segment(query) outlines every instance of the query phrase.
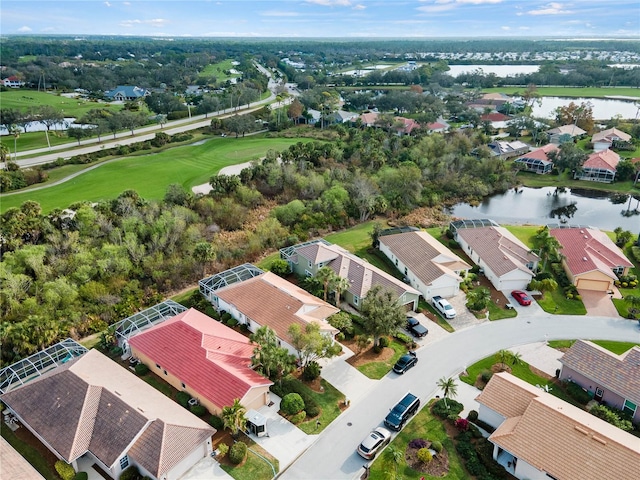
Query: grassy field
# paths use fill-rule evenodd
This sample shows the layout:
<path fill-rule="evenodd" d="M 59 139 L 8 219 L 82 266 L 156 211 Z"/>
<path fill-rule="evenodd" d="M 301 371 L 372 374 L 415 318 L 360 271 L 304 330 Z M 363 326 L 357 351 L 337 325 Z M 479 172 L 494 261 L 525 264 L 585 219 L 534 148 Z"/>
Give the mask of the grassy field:
<path fill-rule="evenodd" d="M 404 453 L 410 441 L 417 438 L 441 442 L 448 454 L 449 462 L 449 472 L 441 478 L 448 480 L 465 480 L 470 478 L 463 465 L 456 451 L 452 440 L 448 435 L 441 421 L 431 414 L 429 404 L 421 410 L 393 440 L 390 445 L 396 448 L 403 453 L 398 464 L 396 477 L 408 480 L 427 478 L 432 478 L 410 468 L 406 463 Z M 394 477 L 390 476 L 389 467 L 384 464 L 384 451 L 371 465 L 369 479 L 374 480 L 381 480 Z"/>
<path fill-rule="evenodd" d="M 297 425 L 297 427 L 307 434 L 318 434 L 341 414 L 339 404 L 345 400 L 345 395 L 330 384 L 326 380 L 322 379 L 321 384 L 323 388 L 323 392 L 317 392 L 311 389 L 307 389 L 307 393 L 314 398 L 321 408 L 321 412 L 320 416 Z M 321 421 L 318 426 L 317 421 Z"/>
<path fill-rule="evenodd" d="M 15 147 L 19 153 L 28 150 L 47 147 L 46 133 L 43 131 L 41 132 L 35 132 L 21 133 L 15 142 Z M 52 146 L 70 143 L 78 143 L 75 139 L 68 137 L 65 132 L 53 130 L 49 132 L 49 141 Z M 15 153 L 14 144 L 14 137 L 9 135 L 1 137 L 1 143 L 7 146 L 13 158 L 13 154 Z"/>
<path fill-rule="evenodd" d="M 561 288 L 559 288 L 553 291 L 545 293 L 544 298 L 536 300 L 542 309 L 549 313 L 561 315 L 586 315 L 586 309 L 581 300 L 573 299 L 567 299 Z"/>
<path fill-rule="evenodd" d="M 62 97 L 53 93 L 41 92 L 31 90 L 19 89 L 0 92 L 0 103 L 3 108 L 17 109 L 24 112 L 26 109 L 45 105 L 49 105 L 61 111 L 65 117 L 78 117 L 83 115 L 91 109 L 106 108 L 116 110 L 120 110 L 123 105 L 115 105 L 82 99 Z"/>
<path fill-rule="evenodd" d="M 253 160 L 264 156 L 269 149 L 282 150 L 300 141 L 307 142 L 312 139 L 265 138 L 258 135 L 244 138 L 213 138 L 204 144 L 179 147 L 156 154 L 125 158 L 116 160 L 59 185 L 37 191 L 19 193 L 2 197 L 0 211 L 18 206 L 27 200 L 34 200 L 41 204 L 43 212 L 47 213 L 56 208 L 65 208 L 74 202 L 85 201 L 98 201 L 115 198 L 123 191 L 129 189 L 135 190 L 144 198 L 150 200 L 162 198 L 169 184 L 178 183 L 186 188 L 205 183 L 223 167 Z"/>
<path fill-rule="evenodd" d="M 267 452 L 247 436 L 243 436 L 241 439 L 247 446 L 250 451 L 248 451 L 246 460 L 241 464 L 237 466 L 233 466 L 226 463 L 221 463 L 221 468 L 232 477 L 237 480 L 250 480 L 269 479 L 274 477 L 273 469 L 277 473 L 279 470 L 279 464 L 278 460 Z M 269 465 L 273 465 L 273 468 Z"/>
<path fill-rule="evenodd" d="M 359 371 L 369 378 L 377 380 L 382 378 L 390 371 L 399 358 L 407 352 L 407 347 L 396 340 L 392 340 L 388 346 L 394 350 L 394 353 L 392 357 L 385 361 L 377 361 L 365 364 L 357 367 Z"/>
<path fill-rule="evenodd" d="M 640 186 L 633 187 L 633 181 L 616 182 L 609 184 L 605 184 L 598 182 L 588 182 L 571 179 L 567 173 L 559 175 L 541 175 L 529 172 L 520 171 L 517 175 L 518 181 L 528 187 L 550 187 L 561 186 L 571 188 L 586 188 L 596 190 L 625 193 L 636 192 L 640 192 Z"/>
<path fill-rule="evenodd" d="M 208 65 L 199 73 L 199 77 L 215 77 L 218 83 L 227 81 L 232 78 L 236 78 L 241 76 L 238 74 L 234 74 L 228 75 L 224 72 L 234 68 L 236 68 L 232 65 L 233 59 L 228 59 L 223 61 Z"/>
<path fill-rule="evenodd" d="M 537 91 L 540 96 L 580 97 L 599 98 L 610 96 L 621 96 L 636 97 L 640 98 L 640 89 L 629 87 L 613 88 L 615 87 L 588 87 L 584 88 L 576 87 L 538 87 Z M 499 87 L 493 88 L 483 89 L 483 92 L 488 93 L 498 92 L 507 94 L 522 93 L 526 87 Z"/>
<path fill-rule="evenodd" d="M 591 342 L 596 344 L 609 351 L 618 355 L 620 355 L 624 353 L 630 349 L 635 346 L 640 346 L 640 343 L 632 342 L 623 342 L 604 340 L 591 340 Z M 556 340 L 554 341 L 549 341 L 548 344 L 550 347 L 558 349 L 563 348 L 567 348 L 571 347 L 576 340 Z"/>

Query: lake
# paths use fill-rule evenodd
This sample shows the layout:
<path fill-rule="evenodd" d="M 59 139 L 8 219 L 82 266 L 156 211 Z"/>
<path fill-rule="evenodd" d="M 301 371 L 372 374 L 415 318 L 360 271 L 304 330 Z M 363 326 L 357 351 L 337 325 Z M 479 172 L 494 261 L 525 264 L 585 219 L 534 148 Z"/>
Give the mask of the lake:
<path fill-rule="evenodd" d="M 588 225 L 611 231 L 619 226 L 636 234 L 640 233 L 640 214 L 624 216 L 628 208 L 632 211 L 640 208 L 638 199 L 626 195 L 576 188 L 557 193 L 555 187 L 534 188 L 522 187 L 516 192 L 512 189 L 505 193 L 486 198 L 477 206 L 472 206 L 467 203 L 460 203 L 451 208 L 448 213 L 457 218 L 472 219 L 489 218 L 499 223 L 510 224 L 529 224 L 542 225 L 552 223 L 560 223 Z"/>
<path fill-rule="evenodd" d="M 76 119 L 72 117 L 65 117 L 63 123 L 56 125 L 51 127 L 50 131 L 65 131 L 69 128 L 88 128 L 93 127 L 93 125 L 83 124 L 76 124 L 74 123 Z M 35 121 L 27 123 L 27 133 L 42 131 L 46 131 L 47 129 L 45 124 L 39 121 Z M 0 135 L 11 135 L 5 126 L 0 126 Z M 19 127 L 21 133 L 24 133 L 24 129 L 20 126 Z"/>
<path fill-rule="evenodd" d="M 625 119 L 635 119 L 638 112 L 638 107 L 634 101 L 628 101 L 616 99 L 584 98 L 550 97 L 545 96 L 540 98 L 541 104 L 534 103 L 532 113 L 533 117 L 555 118 L 555 109 L 559 107 L 564 107 L 573 101 L 577 106 L 584 102 L 589 102 L 592 106 L 594 120 L 607 120 L 612 118 L 619 114 Z M 640 98 L 636 101 L 640 103 Z"/>
<path fill-rule="evenodd" d="M 504 77 L 513 76 L 517 74 L 528 74 L 538 72 L 539 65 L 449 65 L 450 70 L 446 72 L 447 74 L 455 77 L 463 73 L 469 73 L 481 69 L 485 74 L 489 74 L 493 73 L 499 77 Z"/>

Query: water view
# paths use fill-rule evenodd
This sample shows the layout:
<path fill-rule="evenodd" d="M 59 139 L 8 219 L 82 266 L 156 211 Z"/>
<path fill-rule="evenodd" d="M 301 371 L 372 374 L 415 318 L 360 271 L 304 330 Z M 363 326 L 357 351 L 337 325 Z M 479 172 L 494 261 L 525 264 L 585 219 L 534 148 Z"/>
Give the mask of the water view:
<path fill-rule="evenodd" d="M 536 117 L 551 118 L 555 118 L 555 108 L 567 106 L 571 101 L 578 105 L 584 102 L 589 102 L 592 106 L 594 119 L 601 120 L 607 120 L 612 118 L 619 114 L 625 119 L 636 119 L 640 106 L 640 97 L 635 101 L 629 101 L 614 99 L 582 98 L 552 97 L 541 97 L 541 104 L 534 103 L 532 115 Z"/>
<path fill-rule="evenodd" d="M 526 74 L 538 72 L 539 65 L 449 65 L 450 70 L 446 73 L 452 76 L 457 76 L 463 73 L 470 73 L 481 69 L 485 74 L 489 74 L 493 73 L 499 77 L 504 77 L 513 76 L 519 74 Z"/>
<path fill-rule="evenodd" d="M 477 207 L 466 203 L 460 203 L 451 208 L 449 213 L 456 218 L 476 219 L 489 218 L 499 223 L 510 224 L 531 224 L 540 225 L 555 223 L 588 225 L 611 231 L 618 227 L 638 233 L 640 229 L 640 194 L 635 197 L 624 194 L 618 194 L 578 188 L 558 190 L 554 187 L 536 188 L 521 187 L 516 191 L 512 189 L 505 193 L 486 198 Z"/>

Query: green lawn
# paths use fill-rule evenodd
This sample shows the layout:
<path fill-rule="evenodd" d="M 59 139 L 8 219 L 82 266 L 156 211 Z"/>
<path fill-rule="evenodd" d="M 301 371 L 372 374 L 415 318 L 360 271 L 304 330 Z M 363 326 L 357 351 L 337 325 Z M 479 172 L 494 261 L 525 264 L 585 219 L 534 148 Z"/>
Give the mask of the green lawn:
<path fill-rule="evenodd" d="M 35 132 L 21 133 L 15 143 L 18 153 L 28 150 L 47 147 L 46 133 L 43 131 L 39 132 Z M 51 131 L 49 134 L 49 141 L 52 146 L 71 143 L 78 143 L 75 139 L 68 137 L 64 131 Z M 14 145 L 14 136 L 2 136 L 2 142 L 9 150 L 13 158 L 15 152 Z M 25 157 L 17 157 L 21 159 Z"/>
<path fill-rule="evenodd" d="M 117 111 L 121 109 L 123 105 L 115 105 L 83 99 L 63 97 L 52 93 L 41 92 L 23 89 L 13 89 L 8 91 L 0 92 L 0 103 L 3 108 L 17 109 L 23 111 L 27 109 L 44 105 L 50 105 L 61 111 L 65 117 L 78 117 L 83 115 L 92 109 L 109 108 Z"/>
<path fill-rule="evenodd" d="M 533 238 L 540 227 L 539 225 L 505 225 L 505 228 L 521 241 L 529 248 L 533 248 Z"/>
<path fill-rule="evenodd" d="M 623 342 L 604 340 L 591 340 L 591 342 L 596 344 L 609 351 L 618 355 L 620 355 L 624 353 L 635 346 L 640 346 L 640 342 Z M 576 340 L 556 340 L 554 341 L 549 341 L 548 344 L 550 347 L 559 349 L 562 348 L 569 348 Z"/>
<path fill-rule="evenodd" d="M 626 193 L 633 191 L 636 192 L 640 191 L 640 188 L 635 188 L 632 181 L 616 182 L 608 184 L 597 182 L 589 182 L 570 179 L 567 173 L 559 175 L 541 175 L 530 172 L 519 171 L 517 177 L 519 182 L 528 187 L 549 187 L 562 186 L 572 188 L 586 188 L 596 190 Z"/>
<path fill-rule="evenodd" d="M 394 350 L 394 353 L 392 357 L 385 361 L 377 361 L 365 364 L 358 367 L 358 370 L 366 376 L 372 379 L 382 379 L 393 367 L 393 366 L 401 356 L 407 352 L 407 346 L 395 340 L 392 340 L 388 346 Z"/>
<path fill-rule="evenodd" d="M 47 462 L 37 450 L 18 438 L 3 421 L 0 426 L 1 435 L 7 442 L 31 464 L 46 480 L 60 480 L 60 478 L 55 470 L 49 466 Z"/>
<path fill-rule="evenodd" d="M 497 306 L 494 302 L 490 302 L 488 306 L 489 314 L 489 320 L 492 321 L 505 319 L 509 318 L 513 318 L 517 316 L 517 311 L 514 309 L 508 309 L 503 306 Z"/>
<path fill-rule="evenodd" d="M 85 201 L 95 202 L 114 198 L 127 189 L 134 189 L 144 198 L 150 200 L 162 198 L 169 184 L 178 183 L 186 188 L 205 183 L 223 167 L 262 158 L 269 149 L 282 150 L 298 142 L 308 142 L 312 139 L 265 138 L 260 135 L 242 138 L 213 138 L 203 144 L 178 147 L 170 149 L 160 153 L 119 159 L 81 175 L 65 183 L 38 191 L 22 192 L 12 195 L 3 195 L 0 210 L 5 212 L 8 208 L 20 206 L 25 200 L 33 200 L 39 202 L 45 214 L 56 208 L 65 208 L 74 202 Z"/>
<path fill-rule="evenodd" d="M 441 421 L 432 415 L 428 405 L 419 411 L 416 415 L 393 440 L 390 445 L 396 448 L 403 453 L 398 466 L 396 478 L 409 479 L 433 478 L 411 469 L 406 463 L 404 453 L 410 441 L 417 438 L 441 442 L 448 454 L 449 462 L 449 471 L 446 476 L 440 478 L 451 480 L 466 480 L 470 478 L 463 465 L 456 451 L 452 440 L 447 434 Z M 384 461 L 384 451 L 371 465 L 369 479 L 374 480 L 381 480 L 390 478 L 388 468 Z"/>
<path fill-rule="evenodd" d="M 361 224 L 346 230 L 328 235 L 324 238 L 330 242 L 339 245 L 353 253 L 367 249 L 371 244 L 371 239 L 370 234 L 376 221 L 372 220 Z M 382 228 L 386 228 L 385 224 Z"/>
<path fill-rule="evenodd" d="M 215 77 L 217 83 L 224 82 L 232 78 L 236 78 L 242 76 L 238 74 L 232 74 L 228 75 L 224 72 L 234 68 L 238 68 L 232 65 L 233 59 L 228 59 L 212 64 L 207 65 L 199 74 L 199 77 Z"/>
<path fill-rule="evenodd" d="M 221 468 L 232 477 L 237 480 L 251 480 L 270 479 L 274 477 L 274 471 L 279 473 L 279 464 L 278 460 L 267 452 L 250 438 L 244 435 L 241 440 L 246 443 L 249 449 L 246 461 L 239 466 L 233 466 L 225 464 L 221 464 Z"/>
<path fill-rule="evenodd" d="M 602 98 L 606 96 L 627 96 L 640 98 L 640 89 L 629 87 L 613 88 L 615 87 L 588 87 L 584 88 L 576 87 L 537 87 L 537 93 L 541 96 L 581 97 L 598 98 Z M 483 89 L 483 92 L 488 93 L 498 92 L 511 95 L 517 92 L 522 93 L 526 87 L 498 87 Z"/>
<path fill-rule="evenodd" d="M 318 434 L 340 415 L 341 412 L 339 407 L 340 403 L 344 402 L 345 395 L 324 379 L 322 379 L 321 384 L 323 388 L 323 392 L 316 392 L 307 388 L 307 393 L 314 398 L 321 408 L 321 412 L 320 416 L 305 422 L 298 424 L 297 427 L 307 434 Z M 321 425 L 316 425 L 319 419 Z"/>
<path fill-rule="evenodd" d="M 586 315 L 586 309 L 581 300 L 573 299 L 567 299 L 561 288 L 559 288 L 553 291 L 545 293 L 544 298 L 536 300 L 538 303 L 546 312 L 561 315 Z"/>

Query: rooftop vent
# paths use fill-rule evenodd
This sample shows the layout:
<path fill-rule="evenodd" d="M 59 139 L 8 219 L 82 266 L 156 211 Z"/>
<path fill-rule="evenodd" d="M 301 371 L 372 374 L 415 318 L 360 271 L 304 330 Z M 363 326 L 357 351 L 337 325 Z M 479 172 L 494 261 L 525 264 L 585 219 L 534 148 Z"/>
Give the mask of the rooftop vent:
<path fill-rule="evenodd" d="M 575 425 L 574 427 L 576 431 L 577 431 L 585 435 L 589 435 L 589 432 L 585 429 L 578 425 Z"/>
<path fill-rule="evenodd" d="M 583 257 L 583 261 L 587 262 L 585 261 L 587 261 L 587 257 Z"/>
<path fill-rule="evenodd" d="M 605 439 L 598 437 L 594 435 L 592 438 L 596 441 L 606 446 L 607 442 Z"/>

